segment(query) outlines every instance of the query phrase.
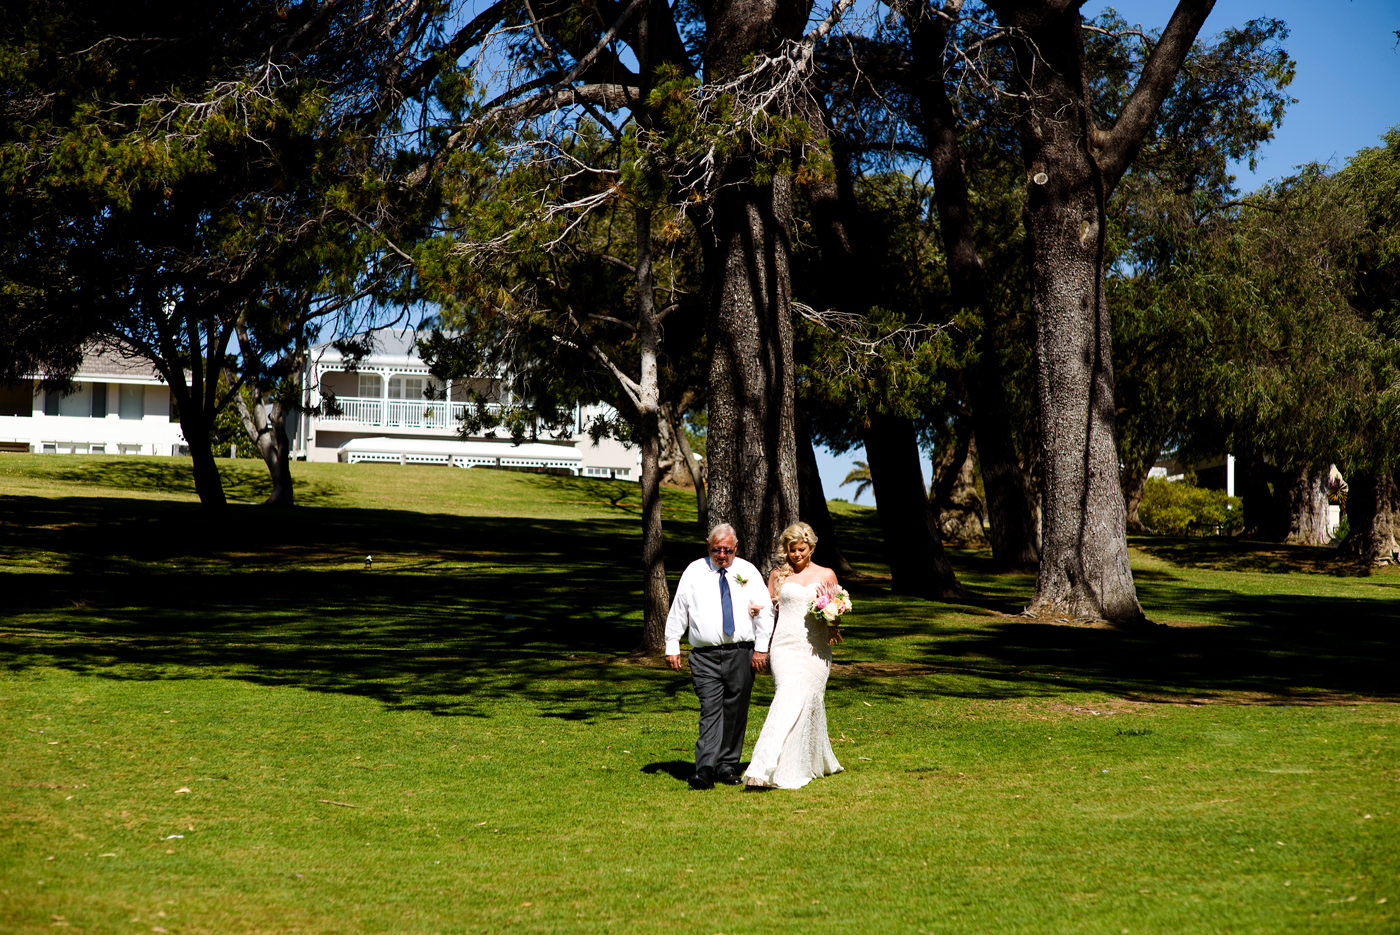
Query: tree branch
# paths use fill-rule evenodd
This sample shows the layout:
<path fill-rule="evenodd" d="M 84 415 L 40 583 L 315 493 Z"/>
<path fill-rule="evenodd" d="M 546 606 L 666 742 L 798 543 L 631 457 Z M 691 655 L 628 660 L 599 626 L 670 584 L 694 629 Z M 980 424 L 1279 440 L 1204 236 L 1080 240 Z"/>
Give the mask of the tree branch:
<path fill-rule="evenodd" d="M 1092 133 L 1091 145 L 1098 150 L 1097 160 L 1104 175 L 1105 190 L 1111 191 L 1131 163 L 1166 97 L 1170 92 L 1177 74 L 1202 26 L 1215 4 L 1215 0 L 1180 0 L 1161 38 L 1148 57 L 1138 82 L 1111 130 L 1106 131 L 1095 129 Z"/>

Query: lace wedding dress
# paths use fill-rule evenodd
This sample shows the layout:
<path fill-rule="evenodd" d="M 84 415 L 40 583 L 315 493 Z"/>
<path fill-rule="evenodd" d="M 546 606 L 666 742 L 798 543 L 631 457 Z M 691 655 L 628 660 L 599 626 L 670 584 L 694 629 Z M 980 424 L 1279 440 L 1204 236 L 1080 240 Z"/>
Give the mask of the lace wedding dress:
<path fill-rule="evenodd" d="M 776 691 L 744 777 L 749 786 L 796 789 L 806 785 L 811 779 L 843 770 L 833 753 L 827 730 L 824 695 L 832 658 L 829 642 L 829 629 L 825 621 L 806 612 L 809 603 L 815 594 L 816 586 L 786 582 L 779 589 L 779 612 L 768 661 Z"/>

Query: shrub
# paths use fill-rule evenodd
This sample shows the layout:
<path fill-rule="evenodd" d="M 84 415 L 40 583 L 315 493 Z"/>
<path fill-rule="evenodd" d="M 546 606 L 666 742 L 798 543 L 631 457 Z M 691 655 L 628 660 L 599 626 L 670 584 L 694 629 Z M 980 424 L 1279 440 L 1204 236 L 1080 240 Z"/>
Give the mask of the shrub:
<path fill-rule="evenodd" d="M 1189 475 L 1182 481 L 1170 481 L 1160 478 L 1149 478 L 1139 509 L 1139 517 L 1147 528 L 1161 535 L 1186 535 L 1193 531 L 1193 527 L 1218 527 L 1221 533 L 1232 534 L 1243 526 L 1242 501 L 1237 497 L 1228 496 L 1224 491 L 1205 489 L 1196 486 L 1194 477 Z"/>

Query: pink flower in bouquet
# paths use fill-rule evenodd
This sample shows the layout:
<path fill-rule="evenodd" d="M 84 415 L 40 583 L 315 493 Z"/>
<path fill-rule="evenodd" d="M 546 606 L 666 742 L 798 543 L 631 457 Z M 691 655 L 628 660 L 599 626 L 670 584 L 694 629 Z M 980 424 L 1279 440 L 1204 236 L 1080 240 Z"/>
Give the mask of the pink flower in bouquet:
<path fill-rule="evenodd" d="M 832 594 L 818 593 L 809 604 L 809 612 L 821 617 L 829 623 L 836 623 L 839 617 L 851 609 L 851 603 L 849 593 L 843 588 L 839 588 Z"/>

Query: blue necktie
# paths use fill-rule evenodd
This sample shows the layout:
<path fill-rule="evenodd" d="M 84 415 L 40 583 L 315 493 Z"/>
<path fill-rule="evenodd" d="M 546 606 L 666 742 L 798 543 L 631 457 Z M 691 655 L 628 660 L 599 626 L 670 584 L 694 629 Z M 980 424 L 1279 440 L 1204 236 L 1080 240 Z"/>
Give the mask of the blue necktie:
<path fill-rule="evenodd" d="M 722 610 L 723 632 L 725 636 L 733 636 L 735 631 L 735 624 L 729 586 L 725 569 L 721 569 L 719 582 Z"/>

